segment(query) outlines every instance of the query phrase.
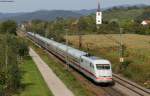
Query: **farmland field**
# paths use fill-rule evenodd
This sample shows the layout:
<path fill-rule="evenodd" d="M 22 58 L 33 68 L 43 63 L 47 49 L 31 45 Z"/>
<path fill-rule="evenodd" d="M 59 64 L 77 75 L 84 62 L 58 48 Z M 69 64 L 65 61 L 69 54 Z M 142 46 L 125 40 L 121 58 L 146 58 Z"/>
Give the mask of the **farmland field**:
<path fill-rule="evenodd" d="M 82 40 L 83 42 L 83 47 L 84 45 L 89 43 L 90 44 L 94 46 L 92 47 L 105 47 L 118 46 L 118 43 L 116 42 L 114 41 L 118 41 L 119 43 L 120 37 L 120 35 L 113 34 L 111 35 L 84 35 Z M 130 48 L 133 49 L 133 48 L 140 49 L 150 48 L 150 36 L 140 35 L 130 34 L 126 34 L 121 37 L 123 37 L 123 41 L 125 45 L 126 45 Z M 78 36 L 70 36 L 69 39 L 70 42 L 77 45 L 78 43 Z"/>
<path fill-rule="evenodd" d="M 150 88 L 150 36 L 143 35 L 129 34 L 125 34 L 122 36 L 123 38 L 122 40 L 125 47 L 124 48 L 124 54 L 125 62 L 122 64 L 119 63 L 119 49 L 120 35 L 114 34 L 108 35 L 86 35 L 82 36 L 82 49 L 89 52 L 90 53 L 108 59 L 112 62 L 113 70 L 113 72 L 118 73 L 120 73 L 120 75 L 123 75 L 132 80 L 148 88 Z M 69 36 L 68 39 L 70 44 L 75 47 L 78 48 L 79 44 L 79 37 L 77 36 Z"/>

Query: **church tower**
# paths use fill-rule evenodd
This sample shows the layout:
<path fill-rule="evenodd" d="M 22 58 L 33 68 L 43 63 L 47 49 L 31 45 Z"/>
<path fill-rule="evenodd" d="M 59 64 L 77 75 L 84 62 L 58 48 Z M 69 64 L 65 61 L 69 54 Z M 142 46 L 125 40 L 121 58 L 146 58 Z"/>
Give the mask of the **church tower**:
<path fill-rule="evenodd" d="M 98 8 L 96 14 L 96 23 L 97 25 L 102 24 L 102 14 L 100 6 L 100 2 L 98 0 Z"/>

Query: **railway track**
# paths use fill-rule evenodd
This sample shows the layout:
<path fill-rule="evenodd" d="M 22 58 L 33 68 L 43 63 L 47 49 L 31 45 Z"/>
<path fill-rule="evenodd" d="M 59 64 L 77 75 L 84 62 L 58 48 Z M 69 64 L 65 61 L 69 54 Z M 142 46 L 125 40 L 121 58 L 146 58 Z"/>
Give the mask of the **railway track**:
<path fill-rule="evenodd" d="M 96 85 L 91 82 L 90 82 L 87 80 L 82 81 L 84 82 L 86 86 L 90 86 L 92 88 L 97 89 L 95 90 L 97 91 L 93 90 L 94 94 L 97 94 L 94 96 L 150 96 L 150 91 L 134 83 L 119 76 L 115 74 L 113 74 L 113 78 L 116 83 L 114 86 L 100 86 L 102 85 L 98 86 Z M 44 48 L 47 53 L 52 56 L 52 54 L 55 58 L 56 59 L 60 61 L 65 65 L 65 61 L 64 61 L 57 56 L 51 52 L 47 50 Z M 85 77 L 84 76 L 80 76 L 80 78 L 85 79 Z M 101 91 L 103 90 L 103 95 L 99 95 L 102 94 L 98 92 L 102 92 Z M 39 45 L 38 44 L 34 42 L 34 44 L 36 44 L 39 48 Z M 74 71 L 73 73 L 75 72 L 75 74 L 78 73 L 78 72 Z"/>
<path fill-rule="evenodd" d="M 150 90 L 147 89 L 142 87 L 135 83 L 130 81 L 115 74 L 113 74 L 113 77 L 116 83 L 117 83 L 121 86 L 125 88 L 123 89 L 127 91 L 126 94 L 126 95 L 131 96 L 150 96 Z"/>

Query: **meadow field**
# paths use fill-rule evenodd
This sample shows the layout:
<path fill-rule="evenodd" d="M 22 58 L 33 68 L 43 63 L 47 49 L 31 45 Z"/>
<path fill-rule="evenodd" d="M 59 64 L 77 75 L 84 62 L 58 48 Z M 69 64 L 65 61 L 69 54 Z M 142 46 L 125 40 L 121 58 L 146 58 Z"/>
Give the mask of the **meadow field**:
<path fill-rule="evenodd" d="M 126 34 L 122 35 L 122 39 L 124 47 L 123 55 L 125 59 L 125 61 L 123 64 L 119 63 L 119 59 L 120 53 L 119 54 L 120 39 L 120 35 L 118 34 L 111 34 L 107 35 L 83 35 L 81 41 L 82 39 L 82 47 L 81 49 L 90 53 L 94 55 L 102 57 L 108 59 L 112 62 L 113 72 L 124 76 L 144 86 L 148 88 L 150 88 L 150 36 L 142 35 L 130 34 Z M 79 48 L 79 36 L 69 36 L 68 38 L 70 45 L 72 45 L 74 47 Z"/>

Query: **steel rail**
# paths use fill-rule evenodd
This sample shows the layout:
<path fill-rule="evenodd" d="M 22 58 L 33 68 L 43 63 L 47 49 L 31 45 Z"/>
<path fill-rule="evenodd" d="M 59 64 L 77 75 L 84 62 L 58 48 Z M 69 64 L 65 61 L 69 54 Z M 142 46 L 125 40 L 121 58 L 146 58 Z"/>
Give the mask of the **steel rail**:
<path fill-rule="evenodd" d="M 115 74 L 113 74 L 113 77 L 116 82 L 130 90 L 137 94 L 141 96 L 150 96 L 150 91 L 148 89 L 144 88 L 137 84 L 126 79 L 119 76 Z"/>

